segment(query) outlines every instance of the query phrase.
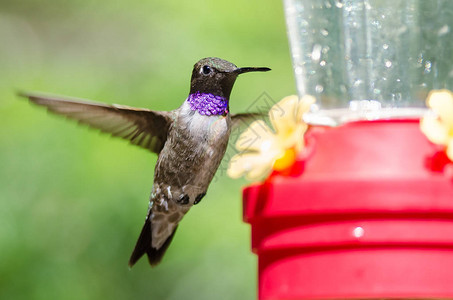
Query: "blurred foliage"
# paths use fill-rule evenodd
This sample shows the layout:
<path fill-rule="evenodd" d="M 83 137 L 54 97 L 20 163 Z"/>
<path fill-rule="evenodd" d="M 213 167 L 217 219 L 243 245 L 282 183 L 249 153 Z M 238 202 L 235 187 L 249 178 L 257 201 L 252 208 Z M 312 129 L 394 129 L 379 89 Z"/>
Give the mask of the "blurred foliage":
<path fill-rule="evenodd" d="M 58 117 L 46 113 L 15 95 L 17 90 L 34 90 L 160 110 L 170 110 L 179 106 L 187 95 L 192 66 L 200 58 L 210 56 L 222 57 L 240 66 L 269 66 L 273 72 L 242 75 L 238 80 L 232 93 L 231 110 L 237 112 L 247 110 L 264 91 L 276 100 L 295 92 L 281 1 L 206 1 L 200 0 L 184 1 L 168 0 L 164 1 L 20 0 L 0 1 L 0 299 L 255 299 L 257 262 L 250 250 L 250 227 L 241 220 L 241 188 L 246 182 L 230 180 L 223 175 L 224 163 L 203 201 L 185 217 L 161 265 L 152 270 L 144 258 L 130 271 L 127 262 L 145 218 L 156 155 Z"/>

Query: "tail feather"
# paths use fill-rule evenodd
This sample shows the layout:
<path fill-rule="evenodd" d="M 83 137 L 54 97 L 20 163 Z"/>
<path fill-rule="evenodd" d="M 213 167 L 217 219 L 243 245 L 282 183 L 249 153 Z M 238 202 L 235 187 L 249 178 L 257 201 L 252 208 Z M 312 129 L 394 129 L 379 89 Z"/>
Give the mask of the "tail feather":
<path fill-rule="evenodd" d="M 146 253 L 148 257 L 149 262 L 151 266 L 155 266 L 160 263 L 174 236 L 176 229 L 173 232 L 159 249 L 152 248 L 152 238 L 151 221 L 147 218 L 143 227 L 135 247 L 131 256 L 129 260 L 129 267 L 131 267 Z"/>

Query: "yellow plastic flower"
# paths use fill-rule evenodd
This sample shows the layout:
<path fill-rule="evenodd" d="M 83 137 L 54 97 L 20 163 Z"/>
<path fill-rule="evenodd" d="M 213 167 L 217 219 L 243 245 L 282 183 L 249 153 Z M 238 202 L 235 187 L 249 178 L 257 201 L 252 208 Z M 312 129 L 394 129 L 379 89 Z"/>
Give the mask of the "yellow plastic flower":
<path fill-rule="evenodd" d="M 422 132 L 426 135 L 429 140 L 434 143 L 445 147 L 448 158 L 453 161 L 453 94 L 450 90 L 434 90 L 429 93 L 427 100 L 427 106 L 431 108 L 435 112 L 436 116 L 432 115 L 426 116 L 422 119 L 420 124 Z"/>
<path fill-rule="evenodd" d="M 286 169 L 292 165 L 296 159 L 297 153 L 301 151 L 304 146 L 304 141 L 303 136 L 307 129 L 307 124 L 302 120 L 302 115 L 309 111 L 311 105 L 315 102 L 315 98 L 307 95 L 300 99 L 296 95 L 286 97 L 272 107 L 269 112 L 270 121 L 274 130 L 271 130 L 263 120 L 259 120 L 252 123 L 240 136 L 236 144 L 236 148 L 241 152 L 231 158 L 227 174 L 233 178 L 238 178 L 245 175 L 247 179 L 252 180 L 260 179 L 269 174 L 273 169 L 279 171 Z"/>

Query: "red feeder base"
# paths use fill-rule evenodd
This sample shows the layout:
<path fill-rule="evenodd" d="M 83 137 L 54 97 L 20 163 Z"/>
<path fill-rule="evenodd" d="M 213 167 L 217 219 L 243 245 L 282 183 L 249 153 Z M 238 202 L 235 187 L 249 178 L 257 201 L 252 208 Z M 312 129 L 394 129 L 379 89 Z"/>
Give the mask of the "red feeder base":
<path fill-rule="evenodd" d="M 441 171 L 449 167 L 444 155 L 437 150 L 420 131 L 418 120 L 395 121 L 357 122 L 334 128 L 313 128 L 307 135 L 307 151 L 305 160 L 298 163 L 295 168 L 304 171 L 298 175 L 274 175 L 263 184 L 250 186 L 244 190 L 244 220 L 252 225 L 252 248 L 259 258 L 259 299 L 347 299 L 372 298 L 453 298 L 453 181 Z"/>

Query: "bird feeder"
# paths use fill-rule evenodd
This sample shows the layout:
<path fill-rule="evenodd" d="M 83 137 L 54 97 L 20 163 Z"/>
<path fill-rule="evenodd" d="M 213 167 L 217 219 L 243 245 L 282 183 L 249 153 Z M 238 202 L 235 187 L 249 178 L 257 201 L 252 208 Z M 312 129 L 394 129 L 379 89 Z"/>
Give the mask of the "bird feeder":
<path fill-rule="evenodd" d="M 248 186 L 243 192 L 244 218 L 252 226 L 252 250 L 258 257 L 259 273 L 258 298 L 263 300 L 278 299 L 436 299 L 453 298 L 453 186 L 451 163 L 447 156 L 423 134 L 420 128 L 420 119 L 427 111 L 424 100 L 432 89 L 453 89 L 453 1 L 398 0 L 350 1 L 285 0 L 284 5 L 298 95 L 313 95 L 317 100 L 303 119 L 312 126 L 305 136 L 305 149 L 298 158 L 294 172 L 273 174 L 264 182 Z"/>

